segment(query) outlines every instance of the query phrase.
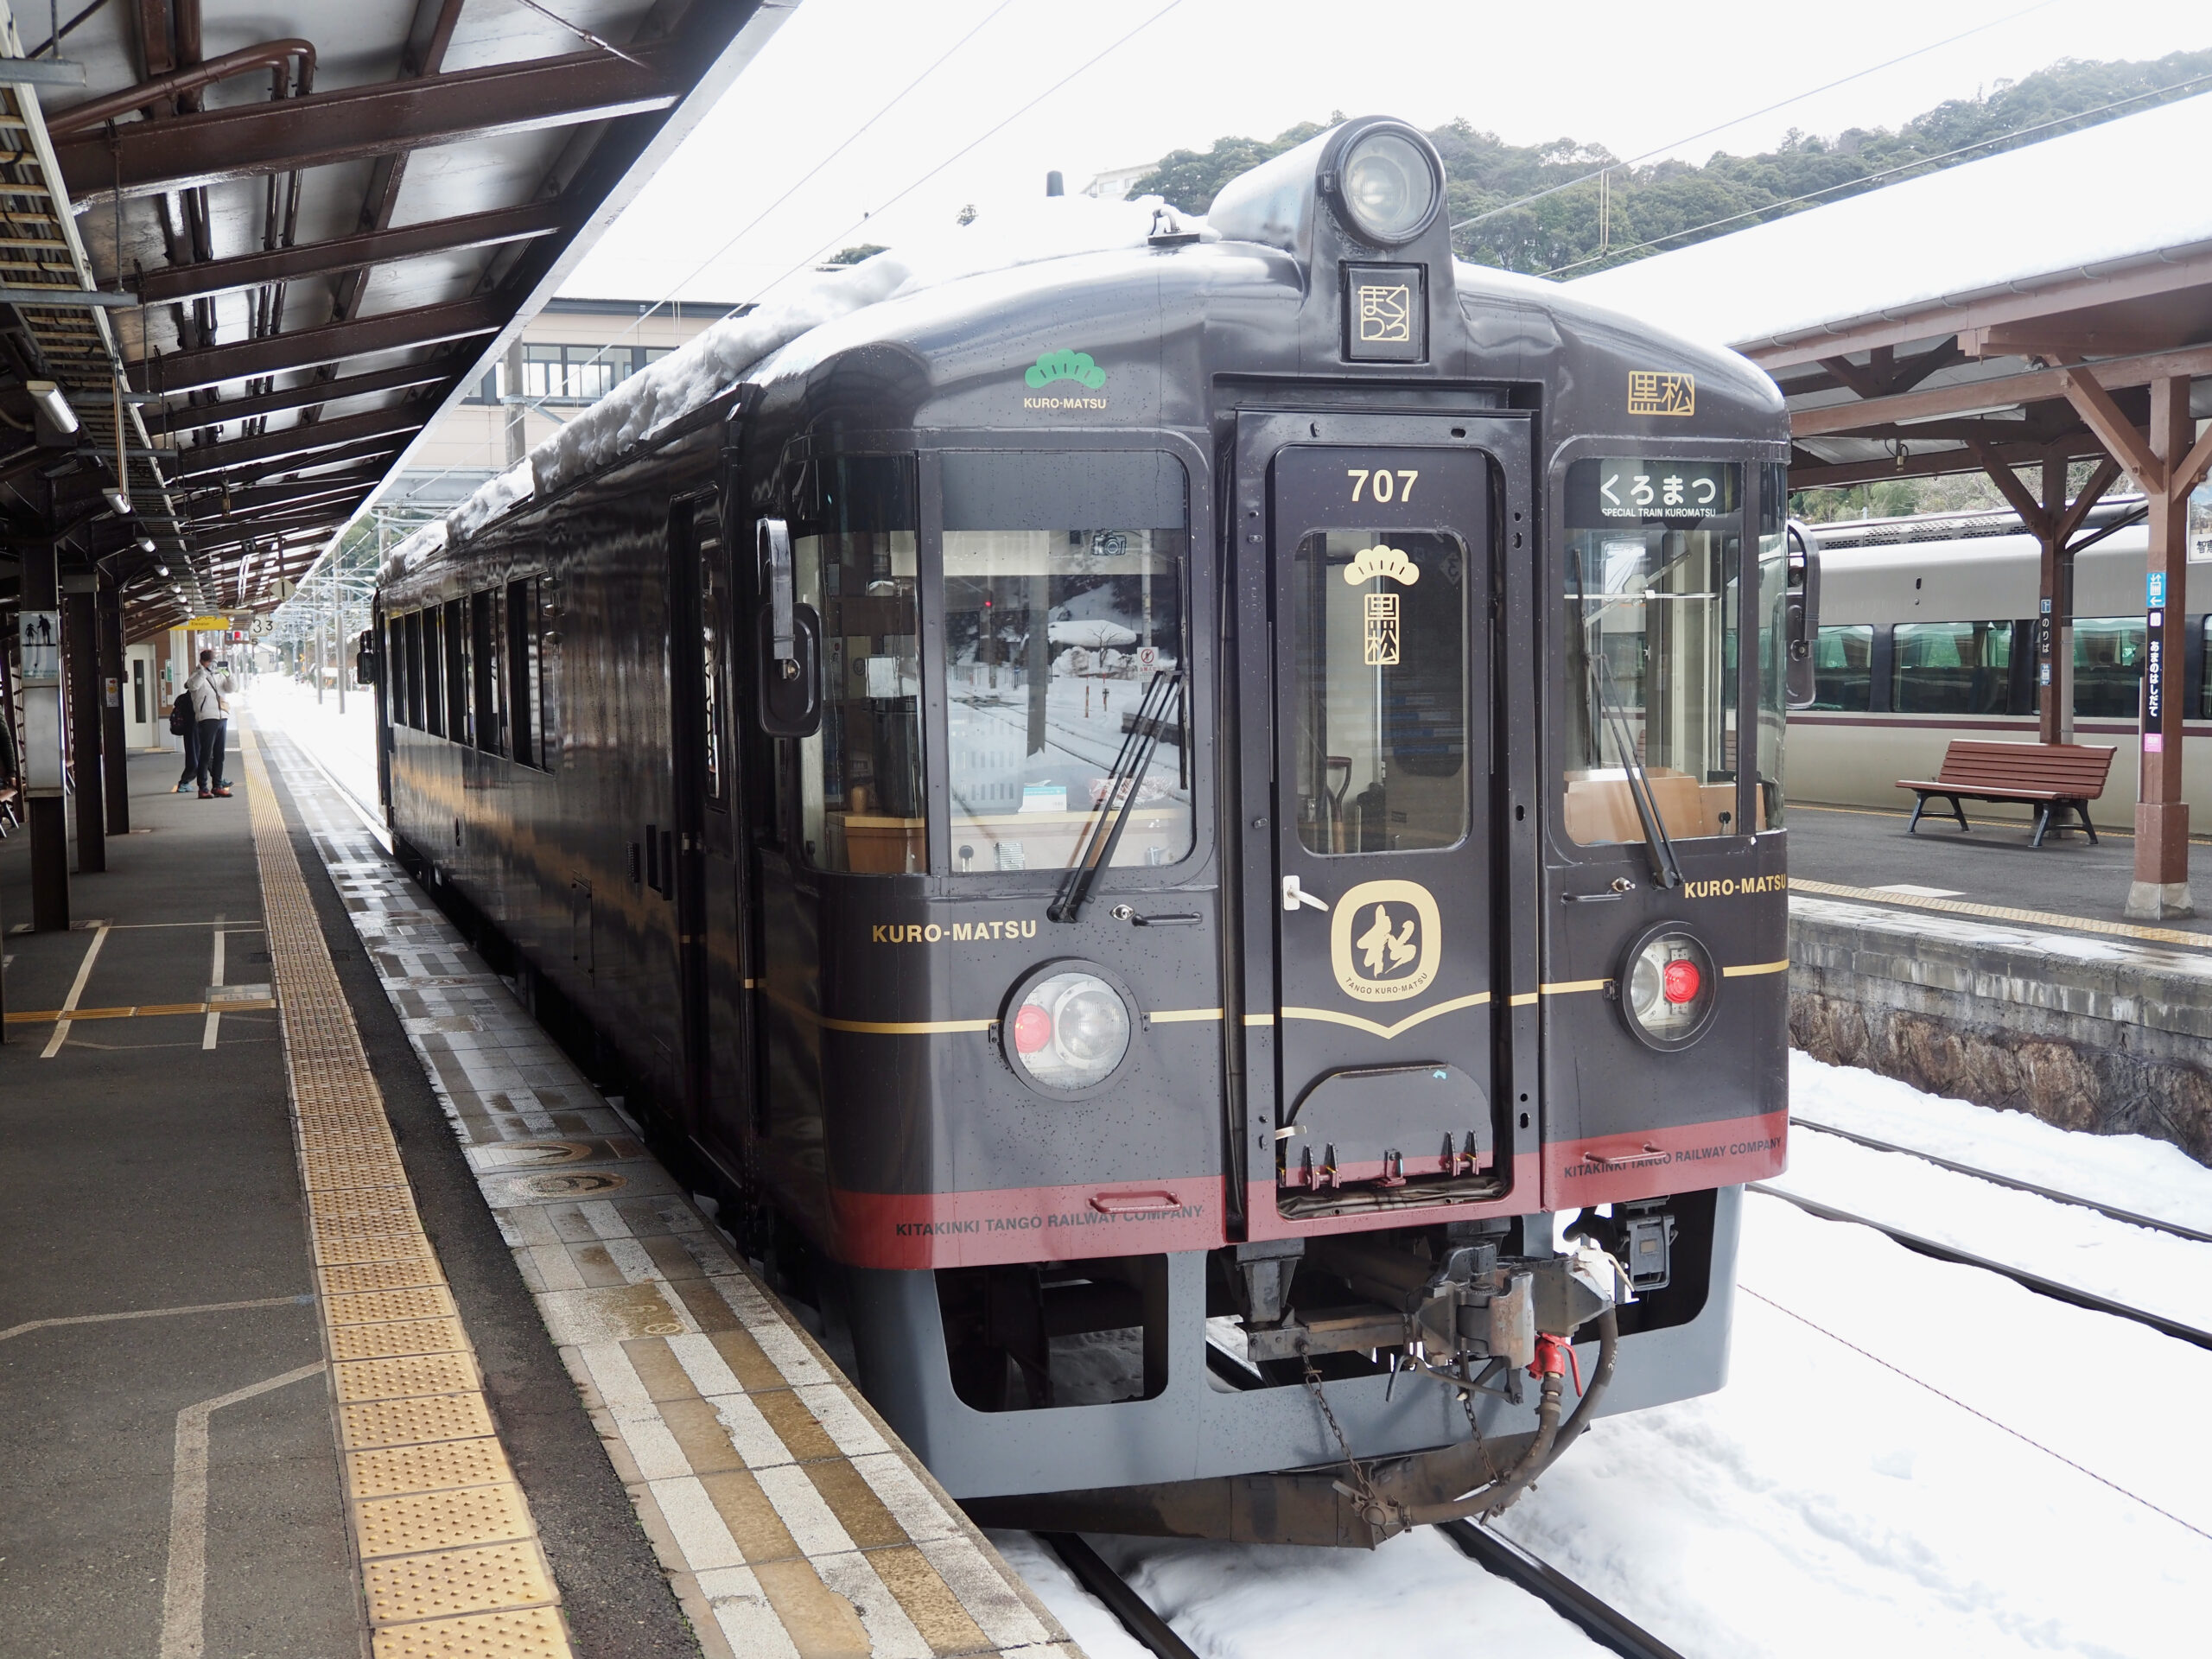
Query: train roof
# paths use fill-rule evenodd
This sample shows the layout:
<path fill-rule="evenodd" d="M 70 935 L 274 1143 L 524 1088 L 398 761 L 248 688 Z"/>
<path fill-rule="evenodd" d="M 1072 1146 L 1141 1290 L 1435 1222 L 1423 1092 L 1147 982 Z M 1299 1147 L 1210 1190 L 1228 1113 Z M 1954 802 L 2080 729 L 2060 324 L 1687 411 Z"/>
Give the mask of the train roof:
<path fill-rule="evenodd" d="M 1171 304 L 1203 324 L 1208 304 L 1228 296 L 1255 302 L 1284 354 L 1276 372 L 1302 367 L 1297 321 L 1283 302 L 1304 302 L 1317 289 L 1316 270 L 1343 252 L 1322 249 L 1328 222 L 1316 208 L 1317 175 L 1339 127 L 1232 181 L 1217 200 L 1211 222 L 1179 213 L 1154 196 L 1122 202 L 1048 197 L 981 215 L 974 224 L 880 253 L 854 266 L 799 274 L 620 385 L 445 517 L 397 544 L 378 575 L 388 582 L 531 500 L 549 498 L 747 384 L 790 389 L 836 355 L 887 346 L 923 361 L 990 356 L 989 372 L 1003 382 L 1007 314 L 1064 330 L 1112 315 L 1156 319 Z M 1452 260 L 1439 232 L 1451 304 L 1465 338 L 1437 340 L 1437 355 L 1486 380 L 1539 379 L 1557 356 L 1622 365 L 1599 392 L 1625 433 L 1651 423 L 1625 414 L 1629 367 L 1688 371 L 1696 379 L 1698 435 L 1771 438 L 1779 461 L 1785 435 L 1781 396 L 1768 376 L 1734 353 L 1675 338 L 1558 284 Z M 1589 374 L 1558 373 L 1560 399 L 1593 396 Z"/>
<path fill-rule="evenodd" d="M 1910 547 L 1925 550 L 1931 544 L 2012 537 L 2029 534 L 2018 514 L 2010 508 L 1800 524 L 1821 552 L 1882 547 Z M 2084 519 L 2083 531 L 2090 534 L 2130 518 L 2139 518 L 2145 509 L 2140 494 L 2111 496 L 2099 501 Z"/>

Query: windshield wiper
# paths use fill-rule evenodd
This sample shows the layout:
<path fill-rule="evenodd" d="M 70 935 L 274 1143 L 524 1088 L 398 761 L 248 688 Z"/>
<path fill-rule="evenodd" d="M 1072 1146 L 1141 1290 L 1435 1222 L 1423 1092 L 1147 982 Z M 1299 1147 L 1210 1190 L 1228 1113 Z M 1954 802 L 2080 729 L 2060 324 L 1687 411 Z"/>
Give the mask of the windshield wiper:
<path fill-rule="evenodd" d="M 1586 658 L 1591 667 L 1591 686 L 1601 720 L 1611 728 L 1644 836 L 1654 879 L 1663 891 L 1679 887 L 1682 880 L 1674 849 L 1656 805 L 1648 773 L 1633 742 L 1633 735 L 1624 714 L 1611 695 L 1611 674 L 1600 642 L 1595 641 L 1583 579 L 1580 556 L 1578 553 L 1572 561 L 1579 616 L 1581 623 Z"/>
<path fill-rule="evenodd" d="M 1125 734 L 1096 817 L 1089 827 L 1083 843 L 1046 915 L 1055 923 L 1076 921 L 1101 868 L 1111 863 L 1164 731 L 1171 706 L 1179 709 L 1182 669 L 1157 671 L 1147 684 L 1141 703 Z"/>

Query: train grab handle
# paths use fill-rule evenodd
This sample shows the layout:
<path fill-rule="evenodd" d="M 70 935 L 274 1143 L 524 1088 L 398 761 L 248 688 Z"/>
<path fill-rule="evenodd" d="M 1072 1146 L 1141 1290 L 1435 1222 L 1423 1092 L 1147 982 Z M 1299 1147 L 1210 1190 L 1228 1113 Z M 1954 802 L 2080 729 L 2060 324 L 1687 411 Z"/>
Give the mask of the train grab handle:
<path fill-rule="evenodd" d="M 758 721 L 766 735 L 781 738 L 806 738 L 820 728 L 823 700 L 820 615 L 814 607 L 795 600 L 791 545 L 787 522 L 779 518 L 763 518 L 759 522 L 758 543 L 761 580 L 769 594 L 758 611 L 755 658 Z"/>

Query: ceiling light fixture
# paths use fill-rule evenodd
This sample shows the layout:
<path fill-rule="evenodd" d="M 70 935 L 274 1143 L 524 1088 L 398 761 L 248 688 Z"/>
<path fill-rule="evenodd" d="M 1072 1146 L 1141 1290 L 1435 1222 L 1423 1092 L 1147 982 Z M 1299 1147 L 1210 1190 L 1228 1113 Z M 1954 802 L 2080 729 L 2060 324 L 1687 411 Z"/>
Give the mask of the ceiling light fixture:
<path fill-rule="evenodd" d="M 103 493 L 111 508 L 120 516 L 130 516 L 132 512 L 131 498 L 121 488 L 107 488 Z"/>
<path fill-rule="evenodd" d="M 26 390 L 35 402 L 39 404 L 57 431 L 65 435 L 77 432 L 79 424 L 78 417 L 58 384 L 51 380 L 34 379 L 25 383 Z"/>

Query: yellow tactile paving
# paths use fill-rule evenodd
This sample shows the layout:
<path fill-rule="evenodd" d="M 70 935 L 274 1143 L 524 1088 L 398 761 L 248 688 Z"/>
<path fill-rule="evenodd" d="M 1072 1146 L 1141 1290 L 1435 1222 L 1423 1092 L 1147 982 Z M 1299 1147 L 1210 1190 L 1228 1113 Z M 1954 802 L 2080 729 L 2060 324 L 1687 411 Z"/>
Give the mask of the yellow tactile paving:
<path fill-rule="evenodd" d="M 491 1436 L 494 1429 L 480 1393 L 464 1393 L 403 1399 L 341 1403 L 340 1412 L 341 1443 L 348 1449 L 374 1448 Z"/>
<path fill-rule="evenodd" d="M 433 1257 L 425 1257 L 418 1261 L 321 1265 L 320 1271 L 326 1296 L 441 1286 L 443 1280 Z"/>
<path fill-rule="evenodd" d="M 505 1543 L 470 1549 L 450 1550 L 368 1562 L 364 1568 L 372 1624 L 384 1624 L 530 1605 L 551 1600 L 553 1589 L 534 1550 L 523 1544 Z"/>
<path fill-rule="evenodd" d="M 406 1290 L 332 1296 L 326 1303 L 325 1314 L 333 1327 L 350 1325 L 451 1317 L 455 1312 L 449 1294 L 441 1287 L 429 1287 Z"/>
<path fill-rule="evenodd" d="M 509 1484 L 360 1500 L 357 1504 L 357 1533 L 364 1559 L 463 1548 L 496 1541 L 521 1541 L 531 1534 L 531 1520 L 520 1489 Z"/>
<path fill-rule="evenodd" d="M 467 1346 L 466 1336 L 458 1319 L 449 1318 L 331 1326 L 330 1357 L 342 1362 L 464 1351 Z"/>
<path fill-rule="evenodd" d="M 564 1626 L 556 1609 L 538 1608 L 516 1611 L 486 1613 L 427 1623 L 391 1626 L 378 1630 L 374 1638 L 374 1659 L 537 1659 L 537 1656 L 566 1656 L 571 1652 Z"/>
<path fill-rule="evenodd" d="M 349 1453 L 346 1477 L 354 1497 L 364 1499 L 505 1482 L 512 1478 L 499 1442 L 490 1437 L 400 1446 Z"/>
<path fill-rule="evenodd" d="M 463 1392 L 478 1389 L 479 1379 L 466 1353 L 436 1353 L 335 1364 L 338 1399 L 348 1402 Z"/>
<path fill-rule="evenodd" d="M 1791 876 L 1789 890 L 1814 896 L 1836 898 L 2069 931 L 2082 931 L 2202 950 L 2212 947 L 2211 934 L 2057 913 L 1829 883 Z"/>
<path fill-rule="evenodd" d="M 423 1228 L 365 1052 L 339 983 L 257 743 L 240 734 L 271 961 L 278 1014 L 313 1248 L 324 1295 L 321 1305 L 347 1477 L 347 1500 L 378 1659 L 563 1659 L 572 1650 L 525 1499 L 496 1440 L 473 1356 Z"/>

